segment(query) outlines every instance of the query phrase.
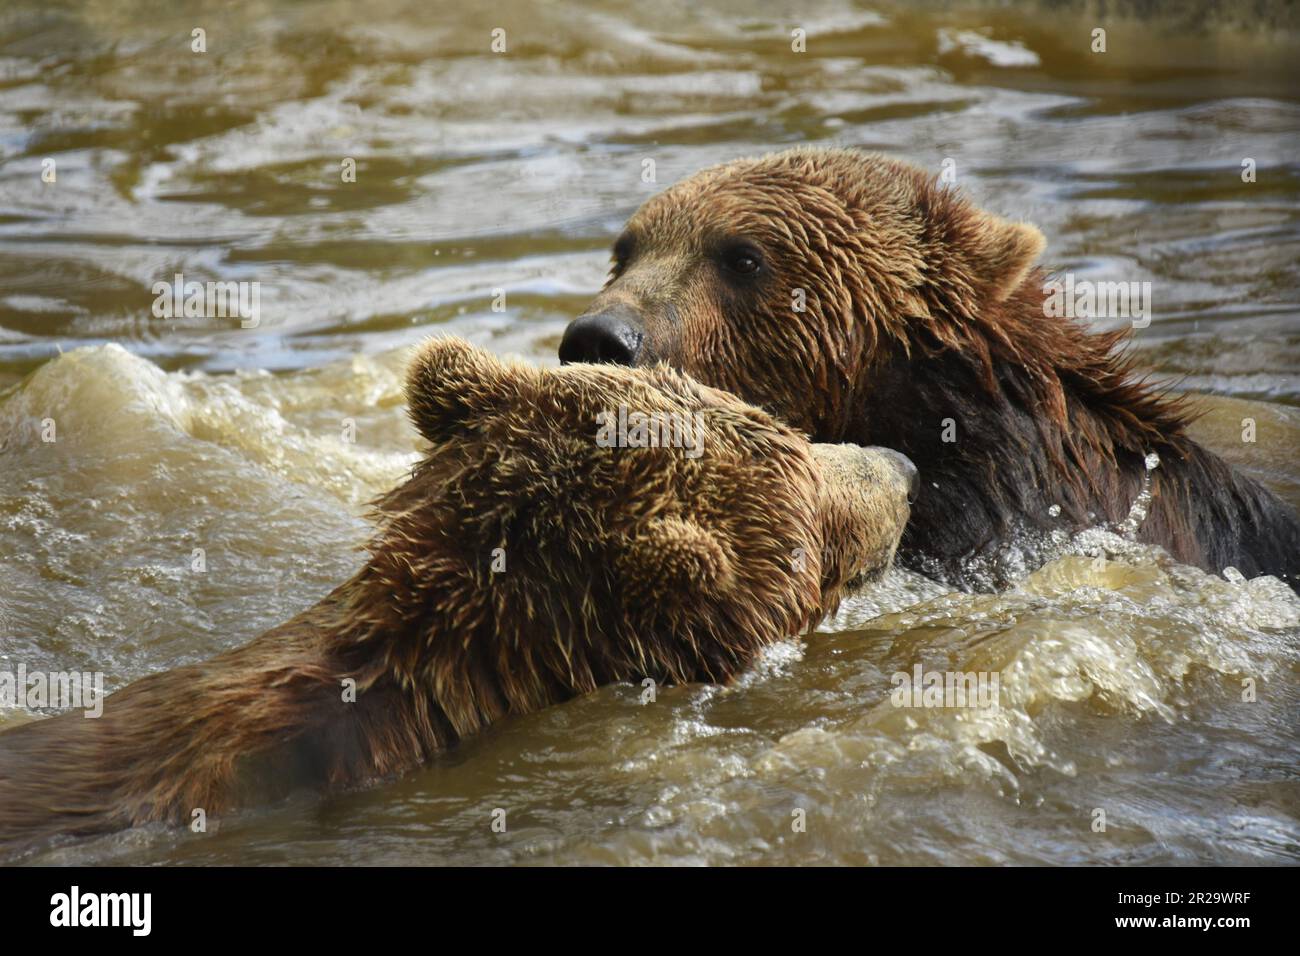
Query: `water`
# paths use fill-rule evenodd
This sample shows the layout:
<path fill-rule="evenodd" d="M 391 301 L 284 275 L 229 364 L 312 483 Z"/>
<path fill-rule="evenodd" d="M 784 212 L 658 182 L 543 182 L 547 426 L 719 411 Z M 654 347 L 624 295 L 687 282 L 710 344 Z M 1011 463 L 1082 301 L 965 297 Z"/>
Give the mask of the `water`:
<path fill-rule="evenodd" d="M 400 408 L 403 348 L 434 331 L 454 331 L 499 351 L 551 363 L 564 325 L 598 289 L 619 224 L 646 195 L 709 163 L 798 142 L 866 144 L 935 168 L 954 158 L 959 182 L 987 207 L 1044 228 L 1050 263 L 1080 279 L 1151 281 L 1154 320 L 1134 341 L 1145 363 L 1205 396 L 1198 437 L 1300 505 L 1300 245 L 1296 34 L 1229 22 L 1211 36 L 1165 22 L 1108 20 L 1108 53 L 1088 52 L 1092 18 L 1075 13 L 966 8 L 933 13 L 839 1 L 791 5 L 502 3 L 487 9 L 408 3 L 10 3 L 0 13 L 0 667 L 104 670 L 109 687 L 234 646 L 312 603 L 359 565 L 365 501 L 400 478 L 418 447 Z M 1056 559 L 1002 595 L 962 595 L 901 571 L 849 602 L 819 632 L 778 647 L 736 686 L 672 688 L 644 707 L 637 687 L 615 687 L 497 728 L 427 770 L 385 787 L 323 801 L 305 797 L 229 820 L 207 836 L 147 829 L 45 851 L 40 862 L 329 863 L 1297 863 L 1300 600 L 1271 581 L 1204 575 L 1105 528 L 1056 539 Z M 260 281 L 262 322 L 153 317 L 151 285 L 179 272 L 188 279 Z M 922 670 L 999 673 L 999 708 L 894 708 L 891 675 Z M 807 30 L 808 53 L 788 52 L 792 27 Z M 506 28 L 507 54 L 489 52 L 495 26 Z M 207 54 L 189 52 L 193 28 L 206 29 Z M 1244 157 L 1257 160 L 1257 182 L 1240 181 Z M 207 573 L 190 571 L 193 548 L 205 549 Z M 53 417 L 58 441 L 41 442 L 42 419 Z M 507 810 L 507 834 L 490 829 L 496 808 Z M 1257 442 L 1240 440 L 1245 417 L 1257 422 Z M 357 182 L 341 181 L 343 159 L 356 160 Z M 56 182 L 40 181 L 44 158 L 56 160 Z M 645 158 L 654 158 L 657 184 L 641 181 Z M 0 726 L 31 718 L 0 708 Z"/>

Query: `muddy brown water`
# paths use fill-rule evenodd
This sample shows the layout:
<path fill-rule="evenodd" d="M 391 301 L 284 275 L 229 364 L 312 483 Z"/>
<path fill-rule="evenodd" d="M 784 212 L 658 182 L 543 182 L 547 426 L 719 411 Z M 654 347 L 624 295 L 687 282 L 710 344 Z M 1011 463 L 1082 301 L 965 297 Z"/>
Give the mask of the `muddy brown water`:
<path fill-rule="evenodd" d="M 1073 8 L 946 7 L 941 13 L 850 3 L 503 3 L 488 8 L 396 3 L 7 2 L 0 12 L 0 668 L 104 671 L 108 687 L 236 645 L 310 604 L 358 566 L 364 501 L 400 478 L 417 448 L 398 393 L 404 349 L 427 334 L 451 330 L 498 351 L 550 364 L 563 327 L 602 283 L 610 240 L 641 198 L 706 164 L 794 143 L 854 144 L 891 152 L 940 171 L 950 158 L 959 184 L 992 210 L 1042 226 L 1050 264 L 1085 280 L 1152 282 L 1152 322 L 1134 336 L 1143 361 L 1203 397 L 1202 440 L 1300 503 L 1300 245 L 1296 34 L 1250 22 L 1100 21 Z M 1277 582 L 1206 575 L 1100 529 L 1060 542 L 1060 556 L 1001 595 L 958 594 L 902 571 L 853 599 L 817 633 L 780 645 L 734 687 L 676 687 L 643 706 L 639 688 L 619 685 L 492 730 L 433 767 L 381 788 L 322 801 L 306 797 L 223 821 L 214 834 L 144 830 L 46 850 L 37 862 L 192 863 L 1297 863 L 1300 601 Z M 179 272 L 188 279 L 260 282 L 260 320 L 154 317 L 152 285 Z M 921 669 L 999 675 L 998 708 L 893 707 L 891 677 Z M 0 726 L 34 718 L 26 707 L 2 704 Z M 1107 28 L 1107 53 L 1089 51 L 1095 26 Z M 806 30 L 807 52 L 790 51 L 793 28 Z M 207 573 L 191 571 L 192 549 L 205 549 Z M 207 53 L 191 52 L 193 29 L 205 29 Z M 506 52 L 490 51 L 495 27 L 505 28 Z M 56 421 L 57 442 L 41 441 L 44 418 Z M 1257 441 L 1242 441 L 1242 419 L 1256 421 Z"/>

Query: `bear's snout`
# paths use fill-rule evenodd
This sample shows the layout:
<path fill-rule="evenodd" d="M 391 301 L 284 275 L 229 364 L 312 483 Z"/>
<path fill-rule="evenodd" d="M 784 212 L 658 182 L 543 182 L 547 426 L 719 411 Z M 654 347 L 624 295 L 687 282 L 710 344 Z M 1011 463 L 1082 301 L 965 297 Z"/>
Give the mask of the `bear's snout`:
<path fill-rule="evenodd" d="M 579 363 L 606 363 L 630 366 L 635 364 L 644 339 L 644 333 L 633 311 L 627 306 L 616 305 L 581 315 L 567 327 L 559 348 L 559 357 L 562 364 Z"/>
<path fill-rule="evenodd" d="M 871 446 L 866 449 L 882 456 L 888 460 L 892 468 L 896 471 L 908 488 L 907 499 L 909 505 L 914 504 L 917 498 L 920 486 L 918 470 L 913 462 L 905 455 L 893 449 L 877 446 Z"/>

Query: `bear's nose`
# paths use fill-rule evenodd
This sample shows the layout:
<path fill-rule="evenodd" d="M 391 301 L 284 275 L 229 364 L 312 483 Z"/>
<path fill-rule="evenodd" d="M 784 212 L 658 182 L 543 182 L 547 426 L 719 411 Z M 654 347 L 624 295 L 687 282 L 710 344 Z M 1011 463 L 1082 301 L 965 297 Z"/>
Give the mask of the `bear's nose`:
<path fill-rule="evenodd" d="M 635 363 L 644 335 L 628 309 L 616 308 L 580 316 L 569 325 L 564 334 L 558 352 L 561 363 L 610 363 L 630 366 Z"/>
<path fill-rule="evenodd" d="M 889 459 L 892 465 L 905 482 L 908 488 L 907 500 L 909 505 L 914 504 L 918 496 L 920 485 L 918 470 L 913 462 L 905 455 L 892 449 L 877 446 L 871 449 L 882 454 Z"/>

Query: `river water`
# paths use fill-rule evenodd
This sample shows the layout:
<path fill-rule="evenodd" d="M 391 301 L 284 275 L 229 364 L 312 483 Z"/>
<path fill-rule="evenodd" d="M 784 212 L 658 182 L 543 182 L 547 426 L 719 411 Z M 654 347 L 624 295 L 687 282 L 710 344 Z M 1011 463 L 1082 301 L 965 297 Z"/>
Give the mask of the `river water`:
<path fill-rule="evenodd" d="M 109 687 L 240 644 L 309 605 L 359 566 L 365 501 L 401 478 L 418 448 L 400 405 L 403 350 L 429 333 L 453 331 L 503 353 L 552 364 L 561 330 L 602 284 L 610 240 L 642 198 L 707 164 L 794 143 L 856 144 L 956 171 L 958 183 L 990 210 L 1037 223 L 1048 237 L 1047 262 L 1082 279 L 1151 281 L 1154 321 L 1134 337 L 1144 363 L 1203 396 L 1199 438 L 1300 505 L 1300 190 L 1297 32 L 1257 22 L 1101 21 L 1067 8 L 944 7 L 941 12 L 831 0 L 805 3 L 505 4 L 96 2 L 8 1 L 0 12 L 0 668 L 104 671 Z M 227 820 L 206 836 L 149 829 L 45 850 L 36 862 L 187 863 L 1298 863 L 1300 601 L 1277 582 L 1207 576 L 1100 529 L 1061 544 L 1059 557 L 1002 595 L 962 595 L 901 571 L 853 599 L 818 632 L 777 647 L 735 686 L 672 688 L 644 706 L 637 687 L 617 686 L 494 729 L 427 770 L 380 788 L 323 801 L 306 796 Z M 154 316 L 154 282 L 185 279 L 259 282 L 260 321 Z M 999 674 L 998 708 L 892 707 L 891 675 L 921 669 Z M 0 727 L 33 718 L 24 708 L 0 706 Z M 1089 50 L 1097 25 L 1107 29 L 1105 54 Z M 807 53 L 790 51 L 792 29 L 806 31 Z M 207 573 L 191 571 L 192 549 L 205 549 Z M 1257 441 L 1242 441 L 1242 418 L 1256 421 Z M 493 29 L 504 28 L 505 53 L 492 53 Z"/>

